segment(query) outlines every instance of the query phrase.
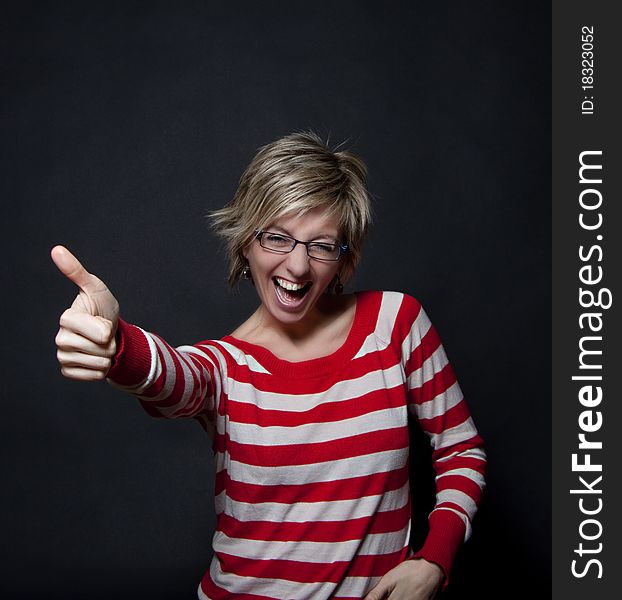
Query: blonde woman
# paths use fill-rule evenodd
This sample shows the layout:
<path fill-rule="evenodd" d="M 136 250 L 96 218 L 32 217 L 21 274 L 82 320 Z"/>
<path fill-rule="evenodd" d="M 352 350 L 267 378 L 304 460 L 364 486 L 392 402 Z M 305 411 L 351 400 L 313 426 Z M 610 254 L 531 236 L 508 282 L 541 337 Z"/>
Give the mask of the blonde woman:
<path fill-rule="evenodd" d="M 234 285 L 244 278 L 260 297 L 257 309 L 231 335 L 174 349 L 158 336 L 120 319 L 118 302 L 102 281 L 86 271 L 68 250 L 59 245 L 51 251 L 55 264 L 80 290 L 74 302 L 62 315 L 56 341 L 62 374 L 75 380 L 107 380 L 116 387 L 136 395 L 148 414 L 168 418 L 196 418 L 212 437 L 215 456 L 215 507 L 217 518 L 211 565 L 199 585 L 198 598 L 282 599 L 364 598 L 429 599 L 446 583 L 455 553 L 468 534 L 484 485 L 485 453 L 461 392 L 436 332 L 416 298 L 397 292 L 368 291 L 344 294 L 343 287 L 357 266 L 371 216 L 364 161 L 348 151 L 333 151 L 313 133 L 296 133 L 261 148 L 244 173 L 232 202 L 211 215 L 214 228 L 225 239 L 230 261 L 229 282 Z M 422 548 L 410 549 L 409 419 L 417 419 L 432 444 L 437 491 L 436 504 L 429 518 L 429 532 Z"/>

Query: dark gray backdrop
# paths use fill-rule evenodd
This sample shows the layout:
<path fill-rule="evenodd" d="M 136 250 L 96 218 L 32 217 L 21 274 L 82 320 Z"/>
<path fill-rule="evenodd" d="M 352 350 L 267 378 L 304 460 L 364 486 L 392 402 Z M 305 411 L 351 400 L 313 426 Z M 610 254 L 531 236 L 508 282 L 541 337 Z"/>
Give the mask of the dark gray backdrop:
<path fill-rule="evenodd" d="M 48 259 L 51 246 L 62 242 L 107 283 L 120 302 L 123 316 L 179 345 L 229 333 L 257 303 L 250 287 L 228 293 L 223 255 L 206 226 L 205 213 L 228 200 L 255 148 L 291 131 L 311 128 L 356 150 L 367 159 L 377 218 L 358 274 L 350 289 L 396 289 L 419 297 L 439 330 L 490 454 L 489 487 L 472 536 L 457 561 L 447 598 L 549 597 L 550 584 L 550 6 L 540 2 L 488 2 L 458 3 L 388 2 L 291 3 L 283 2 L 17 3 L 4 13 L 3 94 L 4 248 L 2 379 L 3 567 L 0 594 L 5 598 L 191 598 L 210 559 L 213 521 L 210 443 L 196 422 L 162 422 L 146 416 L 134 400 L 102 384 L 82 384 L 62 379 L 55 360 L 54 340 L 59 316 L 76 294 Z"/>

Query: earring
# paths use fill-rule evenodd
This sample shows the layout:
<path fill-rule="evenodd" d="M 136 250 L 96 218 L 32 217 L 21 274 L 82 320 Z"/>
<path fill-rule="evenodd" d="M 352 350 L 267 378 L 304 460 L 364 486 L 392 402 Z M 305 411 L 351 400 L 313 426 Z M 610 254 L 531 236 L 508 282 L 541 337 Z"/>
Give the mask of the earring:
<path fill-rule="evenodd" d="M 251 274 L 250 267 L 251 266 L 247 265 L 243 268 L 241 275 L 243 279 L 247 280 L 251 280 L 252 278 Z"/>
<path fill-rule="evenodd" d="M 343 293 L 343 288 L 344 290 L 343 284 L 342 284 L 340 279 L 339 274 L 336 274 L 336 282 L 334 286 L 334 292 L 337 296 Z"/>

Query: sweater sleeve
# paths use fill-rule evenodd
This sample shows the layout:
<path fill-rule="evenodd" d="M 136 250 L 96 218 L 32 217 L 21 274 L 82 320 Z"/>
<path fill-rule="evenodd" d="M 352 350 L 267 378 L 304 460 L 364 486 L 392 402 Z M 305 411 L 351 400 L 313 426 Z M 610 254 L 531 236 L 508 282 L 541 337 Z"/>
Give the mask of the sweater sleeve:
<path fill-rule="evenodd" d="M 436 475 L 436 500 L 434 508 L 429 517 L 429 532 L 423 546 L 412 558 L 423 558 L 440 566 L 445 572 L 445 586 L 459 545 L 470 536 L 472 519 L 480 503 L 483 490 L 486 461 L 482 438 L 478 434 L 460 388 L 437 333 L 419 302 L 405 294 L 400 312 L 403 318 L 401 327 L 402 359 L 406 378 L 409 411 L 418 421 L 431 443 L 433 465 Z"/>
<path fill-rule="evenodd" d="M 221 379 L 219 358 L 213 348 L 206 342 L 191 346 L 172 347 L 157 335 L 147 332 L 120 319 L 117 333 L 118 347 L 112 366 L 107 375 L 107 380 L 112 386 L 135 395 L 145 410 L 152 416 L 167 418 L 185 418 L 196 417 L 207 429 L 212 424 L 218 407 L 216 399 L 220 396 Z"/>

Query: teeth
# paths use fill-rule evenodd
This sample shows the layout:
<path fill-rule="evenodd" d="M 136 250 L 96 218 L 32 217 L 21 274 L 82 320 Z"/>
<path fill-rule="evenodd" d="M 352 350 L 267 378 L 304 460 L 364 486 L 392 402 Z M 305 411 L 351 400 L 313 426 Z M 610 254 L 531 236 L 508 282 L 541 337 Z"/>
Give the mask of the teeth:
<path fill-rule="evenodd" d="M 295 291 L 303 288 L 306 284 L 297 283 L 293 283 L 283 279 L 276 277 L 276 280 L 279 285 L 284 288 L 291 291 Z"/>

